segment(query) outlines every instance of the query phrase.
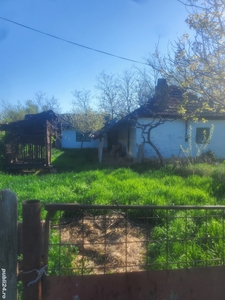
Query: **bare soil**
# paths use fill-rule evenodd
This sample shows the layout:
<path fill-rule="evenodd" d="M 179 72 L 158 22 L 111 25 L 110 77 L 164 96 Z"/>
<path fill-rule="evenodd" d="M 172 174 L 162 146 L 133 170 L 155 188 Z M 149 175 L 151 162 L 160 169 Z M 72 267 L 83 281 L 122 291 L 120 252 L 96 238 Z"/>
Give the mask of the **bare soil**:
<path fill-rule="evenodd" d="M 139 271 L 144 270 L 145 257 L 147 244 L 147 236 L 148 232 L 146 226 L 143 224 L 126 219 L 124 215 L 120 214 L 115 214 L 108 216 L 94 216 L 88 215 L 82 218 L 74 220 L 68 225 L 61 229 L 61 242 L 67 244 L 73 244 L 80 250 L 74 262 L 74 267 L 84 265 L 84 273 L 100 274 L 104 273 L 127 272 Z"/>

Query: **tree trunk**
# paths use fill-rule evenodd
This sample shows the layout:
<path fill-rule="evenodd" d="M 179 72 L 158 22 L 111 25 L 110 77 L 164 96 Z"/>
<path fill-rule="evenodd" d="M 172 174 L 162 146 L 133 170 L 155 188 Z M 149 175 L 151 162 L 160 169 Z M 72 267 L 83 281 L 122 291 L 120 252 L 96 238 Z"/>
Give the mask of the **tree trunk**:
<path fill-rule="evenodd" d="M 155 147 L 154 143 L 149 140 L 148 142 L 150 146 L 154 149 L 160 161 L 161 168 L 162 167 L 164 166 L 163 158 L 160 152 L 156 146 Z"/>

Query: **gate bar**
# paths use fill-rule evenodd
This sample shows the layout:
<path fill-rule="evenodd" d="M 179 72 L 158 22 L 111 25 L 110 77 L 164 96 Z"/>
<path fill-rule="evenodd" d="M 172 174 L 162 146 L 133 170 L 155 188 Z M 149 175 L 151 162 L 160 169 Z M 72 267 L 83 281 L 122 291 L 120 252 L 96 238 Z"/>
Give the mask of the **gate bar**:
<path fill-rule="evenodd" d="M 22 275 L 23 285 L 23 300 L 42 300 L 41 292 L 42 294 L 41 279 L 31 285 L 27 286 L 28 283 L 36 279 L 38 274 L 37 270 L 39 271 L 41 267 L 41 208 L 41 204 L 40 200 L 28 200 L 23 202 L 22 209 L 23 207 L 23 271 Z"/>
<path fill-rule="evenodd" d="M 45 209 L 49 212 L 54 211 L 58 211 L 62 210 L 64 211 L 84 209 L 126 209 L 124 210 L 131 209 L 172 209 L 177 210 L 181 209 L 183 210 L 188 209 L 186 210 L 194 209 L 198 210 L 205 209 L 203 210 L 211 209 L 215 210 L 216 209 L 225 209 L 225 205 L 209 205 L 205 206 L 185 205 L 170 205 L 165 206 L 149 205 L 84 205 L 76 203 L 51 203 L 49 204 L 45 204 Z"/>

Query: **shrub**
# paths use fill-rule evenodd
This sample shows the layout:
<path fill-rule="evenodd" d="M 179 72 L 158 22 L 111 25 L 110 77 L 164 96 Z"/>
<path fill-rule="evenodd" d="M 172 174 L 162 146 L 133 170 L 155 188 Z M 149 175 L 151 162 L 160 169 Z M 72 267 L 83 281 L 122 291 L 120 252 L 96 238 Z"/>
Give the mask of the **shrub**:
<path fill-rule="evenodd" d="M 209 150 L 205 152 L 203 152 L 201 153 L 197 159 L 196 157 L 196 162 L 200 163 L 204 163 L 211 164 L 217 161 L 218 161 L 218 160 L 214 152 L 210 150 Z"/>

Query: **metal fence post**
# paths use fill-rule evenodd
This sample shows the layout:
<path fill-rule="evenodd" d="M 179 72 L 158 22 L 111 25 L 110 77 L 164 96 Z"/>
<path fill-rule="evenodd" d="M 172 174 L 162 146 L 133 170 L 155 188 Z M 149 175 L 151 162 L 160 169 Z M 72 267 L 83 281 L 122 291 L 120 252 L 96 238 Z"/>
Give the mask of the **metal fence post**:
<path fill-rule="evenodd" d="M 17 241 L 17 198 L 15 194 L 9 189 L 5 189 L 0 191 L 0 247 L 0 291 L 1 289 L 0 299 L 13 300 L 17 300 L 17 246 L 18 248 Z"/>
<path fill-rule="evenodd" d="M 38 275 L 37 271 L 39 271 L 41 267 L 41 202 L 38 200 L 28 200 L 23 202 L 23 300 L 41 300 L 42 296 L 40 295 L 42 294 L 41 279 L 34 283 L 30 285 L 30 283 L 36 279 Z"/>

